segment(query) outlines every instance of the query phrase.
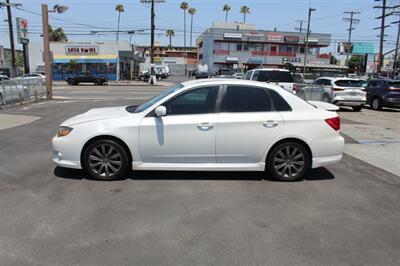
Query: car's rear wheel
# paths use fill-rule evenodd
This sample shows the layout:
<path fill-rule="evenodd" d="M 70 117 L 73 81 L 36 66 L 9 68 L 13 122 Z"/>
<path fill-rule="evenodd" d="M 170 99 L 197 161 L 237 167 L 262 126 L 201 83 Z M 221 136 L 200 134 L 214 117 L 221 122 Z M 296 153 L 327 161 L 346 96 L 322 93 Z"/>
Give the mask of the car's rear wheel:
<path fill-rule="evenodd" d="M 303 177 L 305 173 L 309 170 L 310 164 L 310 155 L 307 149 L 303 144 L 297 142 L 291 141 L 287 141 L 273 147 L 268 158 L 267 165 L 267 169 L 269 174 L 275 179 L 282 181 L 294 181 L 299 179 Z"/>
<path fill-rule="evenodd" d="M 352 110 L 358 112 L 362 110 L 362 106 L 355 106 L 351 108 L 354 109 Z"/>
<path fill-rule="evenodd" d="M 330 99 L 329 95 L 325 94 L 323 96 L 323 100 L 322 98 L 323 102 L 330 103 Z"/>
<path fill-rule="evenodd" d="M 71 79 L 67 81 L 68 85 L 72 86 L 75 85 L 75 82 Z"/>
<path fill-rule="evenodd" d="M 96 79 L 94 83 L 95 83 L 95 85 L 101 86 L 102 85 L 102 81 L 100 79 Z"/>
<path fill-rule="evenodd" d="M 372 99 L 371 104 L 371 108 L 374 110 L 382 110 L 383 105 L 381 100 L 377 97 L 376 97 Z"/>
<path fill-rule="evenodd" d="M 130 169 L 129 164 L 128 154 L 124 147 L 119 143 L 113 140 L 101 139 L 102 140 L 97 140 L 92 143 L 85 149 L 84 154 L 84 167 L 87 172 L 94 178 L 100 180 L 104 180 L 109 181 L 114 180 L 118 180 L 124 177 Z"/>

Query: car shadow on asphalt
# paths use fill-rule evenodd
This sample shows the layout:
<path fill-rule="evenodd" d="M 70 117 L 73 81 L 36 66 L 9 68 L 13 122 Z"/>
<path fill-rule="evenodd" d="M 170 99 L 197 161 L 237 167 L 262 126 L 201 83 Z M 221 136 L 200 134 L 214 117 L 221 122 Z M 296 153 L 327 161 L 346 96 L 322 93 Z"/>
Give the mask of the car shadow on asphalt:
<path fill-rule="evenodd" d="M 127 175 L 124 179 L 141 180 L 193 180 L 216 181 L 260 181 L 264 180 L 274 182 L 281 182 L 274 179 L 263 172 L 212 172 L 190 171 L 134 171 Z M 54 175 L 62 179 L 83 180 L 94 180 L 82 170 L 64 168 L 60 167 L 55 167 L 54 171 Z M 336 177 L 326 168 L 318 168 L 316 169 L 311 169 L 303 178 L 297 181 L 316 181 L 331 180 Z"/>

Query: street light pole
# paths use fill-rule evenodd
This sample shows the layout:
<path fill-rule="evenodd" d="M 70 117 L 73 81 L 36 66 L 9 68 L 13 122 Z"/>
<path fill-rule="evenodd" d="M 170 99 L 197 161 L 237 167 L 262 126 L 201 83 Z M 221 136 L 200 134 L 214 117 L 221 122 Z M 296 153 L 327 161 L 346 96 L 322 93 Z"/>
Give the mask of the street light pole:
<path fill-rule="evenodd" d="M 45 68 L 45 76 L 46 94 L 46 98 L 49 100 L 53 99 L 52 98 L 52 90 L 51 63 L 50 54 L 49 35 L 49 31 L 48 12 L 48 8 L 47 4 L 42 4 L 42 15 L 43 37 L 43 52 Z"/>
<path fill-rule="evenodd" d="M 11 54 L 11 77 L 15 77 L 16 75 L 16 66 L 15 47 L 14 38 L 12 20 L 11 5 L 9 0 L 6 0 L 7 10 L 8 21 L 9 33 L 10 42 Z"/>
<path fill-rule="evenodd" d="M 307 60 L 308 46 L 310 31 L 310 29 L 311 15 L 313 11 L 317 11 L 315 10 L 317 9 L 309 8 L 308 17 L 308 21 L 306 37 L 305 42 L 304 60 L 303 71 L 303 77 L 305 76 Z"/>
<path fill-rule="evenodd" d="M 57 5 L 53 6 L 53 10 L 49 11 L 48 8 L 47 4 L 42 4 L 42 16 L 43 38 L 43 53 L 45 68 L 46 95 L 46 97 L 48 100 L 52 99 L 52 83 L 51 62 L 50 53 L 49 34 L 49 30 L 48 13 L 50 12 L 55 13 L 59 13 L 60 14 L 66 11 L 68 8 L 67 6 Z"/>

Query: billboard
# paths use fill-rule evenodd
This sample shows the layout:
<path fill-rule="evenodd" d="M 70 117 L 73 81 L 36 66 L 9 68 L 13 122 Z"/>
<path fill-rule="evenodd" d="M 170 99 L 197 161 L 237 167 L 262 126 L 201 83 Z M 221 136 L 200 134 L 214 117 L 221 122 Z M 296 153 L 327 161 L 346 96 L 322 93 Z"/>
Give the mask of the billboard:
<path fill-rule="evenodd" d="M 18 17 L 16 19 L 17 29 L 17 33 L 18 43 L 22 44 L 26 44 L 29 43 L 28 26 L 28 20 Z"/>
<path fill-rule="evenodd" d="M 374 52 L 374 43 L 370 42 L 354 42 L 353 44 L 352 42 L 353 48 L 352 54 L 373 54 Z"/>
<path fill-rule="evenodd" d="M 352 43 L 346 42 L 340 42 L 342 43 L 338 43 L 337 53 L 342 55 L 345 54 L 351 54 L 353 49 Z"/>

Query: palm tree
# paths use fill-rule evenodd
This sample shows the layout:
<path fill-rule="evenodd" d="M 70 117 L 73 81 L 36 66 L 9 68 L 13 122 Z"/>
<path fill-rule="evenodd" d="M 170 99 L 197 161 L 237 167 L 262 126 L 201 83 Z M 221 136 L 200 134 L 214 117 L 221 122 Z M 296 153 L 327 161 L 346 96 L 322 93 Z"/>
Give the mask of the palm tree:
<path fill-rule="evenodd" d="M 223 11 L 226 13 L 225 16 L 225 22 L 227 22 L 228 14 L 231 9 L 231 7 L 227 4 L 226 3 L 223 7 Z"/>
<path fill-rule="evenodd" d="M 172 29 L 167 29 L 166 32 L 166 36 L 170 37 L 169 38 L 169 48 L 171 51 L 172 47 L 172 37 L 175 36 L 174 30 Z"/>
<path fill-rule="evenodd" d="M 116 5 L 115 9 L 118 13 L 118 27 L 116 37 L 116 42 L 120 41 L 119 40 L 119 36 L 120 24 L 120 18 L 121 12 L 124 12 L 124 6 L 121 4 L 117 4 L 119 5 Z"/>
<path fill-rule="evenodd" d="M 186 49 L 186 11 L 189 7 L 187 2 L 183 2 L 180 4 L 180 8 L 184 11 L 184 46 Z"/>
<path fill-rule="evenodd" d="M 188 12 L 191 16 L 191 22 L 190 37 L 190 47 L 192 47 L 192 41 L 193 25 L 193 17 L 196 13 L 197 12 L 195 8 L 190 8 L 188 11 Z"/>
<path fill-rule="evenodd" d="M 49 38 L 50 42 L 68 42 L 68 38 L 65 33 L 63 29 L 61 28 L 60 27 L 54 30 L 51 25 L 48 26 L 49 30 Z"/>
<path fill-rule="evenodd" d="M 246 5 L 245 5 L 241 7 L 240 12 L 241 13 L 243 13 L 243 22 L 245 25 L 246 21 L 246 14 L 249 14 L 250 12 L 250 8 Z"/>

